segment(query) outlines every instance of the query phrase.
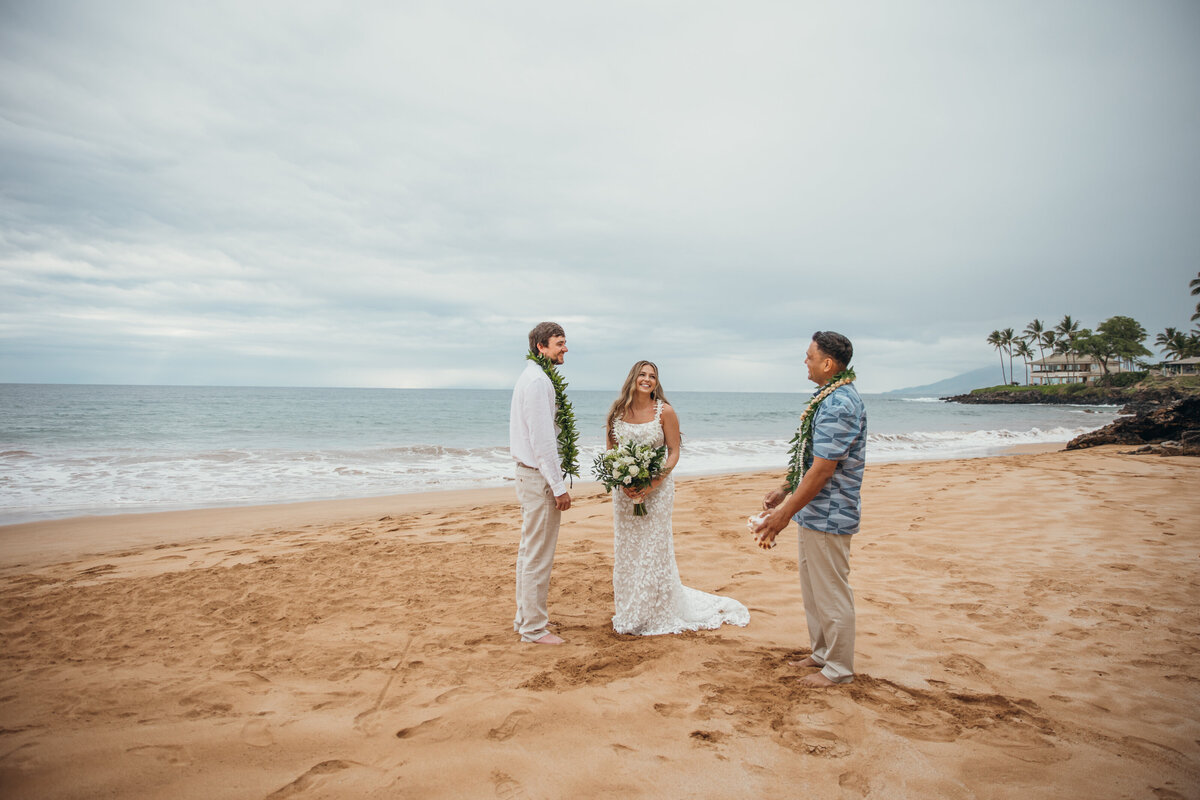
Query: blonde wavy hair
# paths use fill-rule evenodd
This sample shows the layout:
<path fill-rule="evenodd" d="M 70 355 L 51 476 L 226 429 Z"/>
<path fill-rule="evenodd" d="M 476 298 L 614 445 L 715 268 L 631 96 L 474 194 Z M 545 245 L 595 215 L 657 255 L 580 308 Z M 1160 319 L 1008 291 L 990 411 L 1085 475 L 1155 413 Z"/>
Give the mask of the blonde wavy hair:
<path fill-rule="evenodd" d="M 643 366 L 649 366 L 654 369 L 656 385 L 651 394 L 651 398 L 669 404 L 663 389 L 657 365 L 647 360 L 642 360 L 635 363 L 628 374 L 616 399 L 610 408 L 606 421 L 606 431 L 609 438 L 613 438 L 613 427 L 616 419 L 625 415 L 631 407 L 636 393 L 636 380 Z"/>

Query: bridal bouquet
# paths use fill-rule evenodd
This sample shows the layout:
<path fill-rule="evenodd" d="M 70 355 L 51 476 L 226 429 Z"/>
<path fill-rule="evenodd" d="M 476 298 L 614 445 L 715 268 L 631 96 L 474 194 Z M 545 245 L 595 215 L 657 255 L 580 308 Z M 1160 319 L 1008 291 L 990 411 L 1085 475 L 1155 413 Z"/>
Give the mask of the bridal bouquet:
<path fill-rule="evenodd" d="M 595 458 L 593 465 L 593 473 L 609 492 L 614 488 L 626 486 L 636 490 L 650 486 L 652 481 L 662 470 L 666 459 L 667 449 L 665 445 L 657 448 L 646 444 L 639 444 L 629 441 L 603 452 Z M 634 505 L 633 512 L 635 516 L 645 516 L 647 512 L 643 503 L 639 502 Z"/>

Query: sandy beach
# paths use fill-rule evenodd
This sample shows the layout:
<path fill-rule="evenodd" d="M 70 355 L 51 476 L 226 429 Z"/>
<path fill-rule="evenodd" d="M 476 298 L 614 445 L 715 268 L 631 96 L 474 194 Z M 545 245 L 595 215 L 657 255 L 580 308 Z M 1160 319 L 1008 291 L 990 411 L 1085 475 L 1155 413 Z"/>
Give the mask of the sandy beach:
<path fill-rule="evenodd" d="M 871 465 L 866 472 L 863 531 L 855 538 L 851 565 L 858 612 L 857 680 L 836 690 L 804 690 L 787 660 L 807 651 L 793 528 L 770 553 L 754 548 L 744 525 L 776 473 L 703 476 L 679 481 L 674 521 L 679 567 L 686 585 L 735 596 L 752 610 L 749 627 L 664 637 L 626 637 L 611 632 L 611 508 L 595 484 L 578 484 L 560 538 L 549 602 L 563 647 L 522 646 L 510 629 L 519 510 L 510 489 L 44 522 L 0 528 L 0 608 L 4 645 L 0 700 L 0 795 L 15 798 L 760 798 L 1191 798 L 1200 791 L 1200 460 L 1123 455 L 1120 447 L 1073 452 L 1038 452 L 985 459 Z"/>

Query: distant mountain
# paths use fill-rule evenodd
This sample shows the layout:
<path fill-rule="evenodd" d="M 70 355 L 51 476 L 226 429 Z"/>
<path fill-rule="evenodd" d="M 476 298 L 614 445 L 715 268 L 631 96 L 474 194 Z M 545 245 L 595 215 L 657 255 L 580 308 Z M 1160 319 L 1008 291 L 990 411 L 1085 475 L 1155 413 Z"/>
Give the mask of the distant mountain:
<path fill-rule="evenodd" d="M 998 366 L 981 368 L 927 385 L 897 389 L 884 394 L 897 395 L 941 397 L 967 393 L 973 389 L 993 386 L 1001 383 Z"/>

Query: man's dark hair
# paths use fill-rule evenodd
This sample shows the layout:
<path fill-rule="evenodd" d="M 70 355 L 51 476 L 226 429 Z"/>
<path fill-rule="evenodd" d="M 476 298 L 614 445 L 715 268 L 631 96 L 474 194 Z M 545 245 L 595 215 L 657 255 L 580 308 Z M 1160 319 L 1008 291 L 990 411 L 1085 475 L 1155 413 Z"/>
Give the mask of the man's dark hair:
<path fill-rule="evenodd" d="M 819 350 L 840 365 L 842 369 L 848 367 L 853 355 L 853 346 L 849 339 L 838 333 L 831 331 L 817 331 L 812 336 L 812 341 L 816 343 Z"/>
<path fill-rule="evenodd" d="M 540 323 L 529 332 L 529 344 L 531 353 L 535 355 L 539 354 L 538 345 L 548 346 L 550 339 L 556 336 L 565 336 L 565 332 L 559 324 L 547 321 Z"/>

